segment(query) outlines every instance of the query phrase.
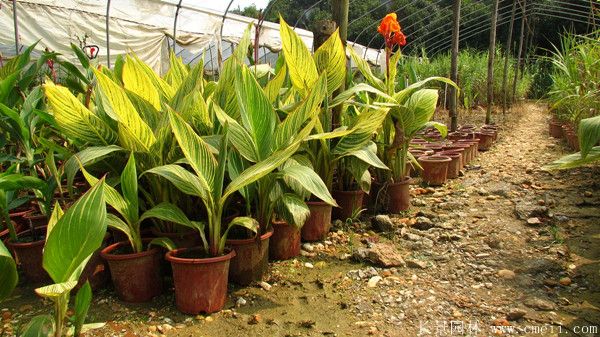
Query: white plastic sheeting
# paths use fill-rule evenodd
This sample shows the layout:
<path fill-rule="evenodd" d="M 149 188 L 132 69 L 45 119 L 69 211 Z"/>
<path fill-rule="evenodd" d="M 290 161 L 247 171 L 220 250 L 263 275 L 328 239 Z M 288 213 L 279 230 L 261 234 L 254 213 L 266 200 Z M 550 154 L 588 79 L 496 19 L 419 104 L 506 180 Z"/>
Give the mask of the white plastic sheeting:
<path fill-rule="evenodd" d="M 69 47 L 69 43 L 79 44 L 79 40 L 87 35 L 87 45 L 97 45 L 100 49 L 98 57 L 100 63 L 107 64 L 106 17 L 108 0 L 18 0 L 17 5 L 19 44 L 27 46 L 40 39 L 37 50 L 48 49 L 62 54 L 68 59 L 75 61 L 74 56 Z M 178 0 L 113 0 L 110 5 L 109 25 L 110 58 L 113 63 L 117 55 L 133 51 L 144 61 L 157 71 L 163 72 L 168 66 L 169 41 L 172 41 L 174 21 Z M 223 14 L 218 12 L 193 5 L 191 1 L 182 1 L 177 20 L 177 34 L 178 52 L 184 49 L 189 62 L 193 56 L 205 51 L 210 47 L 214 65 L 216 66 L 217 51 L 216 46 L 221 43 L 225 49 L 232 44 L 237 44 L 246 28 L 254 19 L 229 13 L 223 24 L 222 36 L 220 36 Z M 0 51 L 5 56 L 14 55 L 13 3 L 9 0 L 0 0 Z M 268 48 L 271 52 L 278 52 L 281 48 L 278 23 L 264 22 L 259 41 L 261 46 Z M 380 59 L 384 53 L 355 44 L 353 46 L 358 54 L 363 56 L 373 64 L 381 64 Z M 312 32 L 300 29 L 295 29 L 307 46 L 312 46 Z M 225 58 L 230 53 L 223 53 Z"/>

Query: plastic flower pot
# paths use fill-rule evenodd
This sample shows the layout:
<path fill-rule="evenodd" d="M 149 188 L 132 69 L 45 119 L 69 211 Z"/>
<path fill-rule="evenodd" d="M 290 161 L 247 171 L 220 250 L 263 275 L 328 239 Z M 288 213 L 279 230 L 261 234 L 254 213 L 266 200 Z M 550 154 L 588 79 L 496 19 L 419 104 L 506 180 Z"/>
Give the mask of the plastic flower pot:
<path fill-rule="evenodd" d="M 272 260 L 286 260 L 298 256 L 300 252 L 301 242 L 301 236 L 300 229 L 295 226 L 289 224 L 285 221 L 272 221 L 273 230 L 273 234 L 270 239 L 269 246 L 269 258 Z"/>
<path fill-rule="evenodd" d="M 552 120 L 549 123 L 549 133 L 551 137 L 559 139 L 562 138 L 563 134 L 562 133 L 562 123 Z"/>
<path fill-rule="evenodd" d="M 395 183 L 391 183 L 387 186 L 388 200 L 388 210 L 392 213 L 399 213 L 408 210 L 410 207 L 410 184 L 411 180 L 410 177 L 406 177 L 405 179 L 399 182 Z"/>
<path fill-rule="evenodd" d="M 247 239 L 228 239 L 225 244 L 235 251 L 235 256 L 231 261 L 229 267 L 229 280 L 239 285 L 248 285 L 253 282 L 261 280 L 268 267 L 269 247 L 269 239 L 273 233 L 272 229 L 260 236 L 259 241 L 255 237 Z"/>
<path fill-rule="evenodd" d="M 352 217 L 356 210 L 360 210 L 362 207 L 364 194 L 365 194 L 363 190 L 351 191 L 337 191 L 335 190 L 331 192 L 334 199 L 335 199 L 339 207 L 333 208 L 332 211 L 332 217 L 335 219 L 345 220 Z"/>
<path fill-rule="evenodd" d="M 452 158 L 449 164 L 448 162 L 447 179 L 455 179 L 459 177 L 460 171 L 462 167 L 462 156 L 460 152 L 448 150 L 449 151 L 442 151 L 435 155 L 440 156 L 444 156 Z"/>
<path fill-rule="evenodd" d="M 493 145 L 494 139 L 494 134 L 489 132 L 483 131 L 480 131 L 476 133 L 477 138 L 479 138 L 478 150 L 481 151 L 488 151 L 491 147 Z"/>
<path fill-rule="evenodd" d="M 194 315 L 201 313 L 205 313 L 209 314 L 219 311 L 224 307 L 227 297 L 227 287 L 230 264 L 231 261 L 236 255 L 235 251 L 230 251 L 222 256 L 206 258 L 201 258 L 203 252 L 201 248 L 183 248 L 170 251 L 165 256 L 166 260 L 170 262 L 172 266 L 176 305 L 181 312 Z"/>
<path fill-rule="evenodd" d="M 51 281 L 50 277 L 43 267 L 43 250 L 45 243 L 45 228 L 38 228 L 35 232 L 35 237 L 32 237 L 31 230 L 26 230 L 17 234 L 17 242 L 15 242 L 9 238 L 6 243 L 10 251 L 12 251 L 19 266 L 28 281 L 34 284 L 38 284 Z"/>
<path fill-rule="evenodd" d="M 320 241 L 325 239 L 331 227 L 332 206 L 324 202 L 318 201 L 310 201 L 306 203 L 310 210 L 310 215 L 301 230 L 302 240 L 307 241 Z"/>
<path fill-rule="evenodd" d="M 150 301 L 152 298 L 161 294 L 163 290 L 163 283 L 161 271 L 161 263 L 162 257 L 160 248 L 153 248 L 137 253 L 132 253 L 130 244 L 127 240 L 110 245 L 101 251 L 101 255 L 108 263 L 112 281 L 118 296 L 123 301 L 135 303 Z M 143 240 L 146 245 L 150 240 Z"/>
<path fill-rule="evenodd" d="M 420 164 L 423 168 L 422 174 L 422 178 L 425 183 L 431 186 L 438 186 L 442 185 L 446 182 L 447 176 L 448 166 L 452 159 L 449 157 L 443 156 L 429 156 L 419 157 L 418 160 Z"/>

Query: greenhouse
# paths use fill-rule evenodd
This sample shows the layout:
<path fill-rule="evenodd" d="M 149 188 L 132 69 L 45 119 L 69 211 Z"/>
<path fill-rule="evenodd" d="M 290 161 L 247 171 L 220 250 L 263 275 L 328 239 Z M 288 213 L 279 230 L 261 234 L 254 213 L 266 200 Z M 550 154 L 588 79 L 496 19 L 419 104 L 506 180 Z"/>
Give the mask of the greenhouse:
<path fill-rule="evenodd" d="M 600 0 L 91 0 L 0 0 L 0 336 L 399 336 L 600 336 Z"/>

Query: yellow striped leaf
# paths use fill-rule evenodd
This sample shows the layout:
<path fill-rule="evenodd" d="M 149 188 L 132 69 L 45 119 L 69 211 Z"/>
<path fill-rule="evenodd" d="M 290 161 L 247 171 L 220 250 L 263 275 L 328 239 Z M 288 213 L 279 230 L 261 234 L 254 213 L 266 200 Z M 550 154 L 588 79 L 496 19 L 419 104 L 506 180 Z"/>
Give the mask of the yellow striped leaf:
<path fill-rule="evenodd" d="M 309 50 L 302 40 L 286 22 L 281 16 L 280 18 L 280 33 L 282 41 L 282 48 L 292 84 L 299 92 L 306 94 L 318 79 L 318 75 L 317 68 Z"/>

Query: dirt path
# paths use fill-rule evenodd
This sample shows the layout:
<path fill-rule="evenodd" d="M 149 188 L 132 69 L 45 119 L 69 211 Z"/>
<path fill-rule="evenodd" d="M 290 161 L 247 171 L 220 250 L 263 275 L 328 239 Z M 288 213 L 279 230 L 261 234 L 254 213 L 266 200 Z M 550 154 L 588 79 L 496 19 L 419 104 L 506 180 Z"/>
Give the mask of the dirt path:
<path fill-rule="evenodd" d="M 546 114 L 540 105 L 524 104 L 502 126 L 498 142 L 490 151 L 482 154 L 464 176 L 439 189 L 415 189 L 415 207 L 407 217 L 392 217 L 390 233 L 374 233 L 367 218 L 361 224 L 339 224 L 326 243 L 307 245 L 303 256 L 293 261 L 273 263 L 267 282 L 273 287 L 268 291 L 258 286 L 232 289 L 226 310 L 208 317 L 180 315 L 174 308 L 172 290 L 145 306 L 120 303 L 109 289 L 96 294 L 90 318 L 95 322 L 111 321 L 103 328 L 87 334 L 101 336 L 275 336 L 487 336 L 506 335 L 533 336 L 600 336 L 600 184 L 598 167 L 550 173 L 539 170 L 540 166 L 565 154 L 563 145 L 547 136 Z M 16 296 L 3 305 L 14 315 L 3 323 L 6 330 L 36 314 L 51 309 L 30 295 L 31 288 L 19 288 Z M 396 268 L 380 268 L 351 258 L 357 251 L 373 245 L 388 245 L 402 254 L 406 265 Z"/>

